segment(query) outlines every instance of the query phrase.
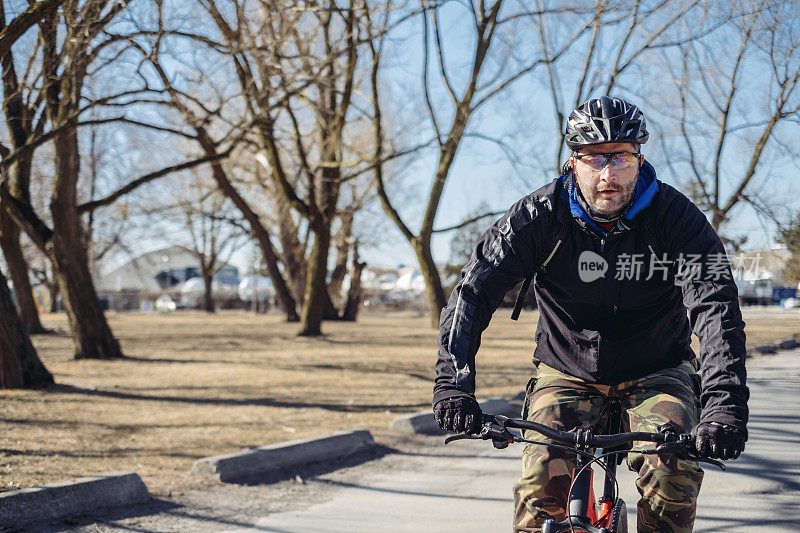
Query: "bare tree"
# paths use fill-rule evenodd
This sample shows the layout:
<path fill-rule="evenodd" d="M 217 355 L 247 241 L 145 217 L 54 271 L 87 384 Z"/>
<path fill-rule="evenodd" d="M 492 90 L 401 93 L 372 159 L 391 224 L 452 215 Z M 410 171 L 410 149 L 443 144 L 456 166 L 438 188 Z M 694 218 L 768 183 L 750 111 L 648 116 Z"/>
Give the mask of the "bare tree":
<path fill-rule="evenodd" d="M 328 290 L 334 305 L 342 310 L 336 312 L 336 318 L 348 321 L 356 321 L 361 301 L 361 276 L 366 263 L 361 260 L 359 253 L 359 239 L 355 233 L 356 215 L 369 203 L 375 200 L 375 193 L 369 175 L 364 176 L 350 183 L 344 196 L 346 200 L 344 206 L 338 210 L 338 218 L 339 226 L 334 237 L 336 251 L 335 262 L 328 285 Z M 346 278 L 348 282 L 346 290 L 343 286 Z"/>
<path fill-rule="evenodd" d="M 28 335 L 19 319 L 13 304 L 5 276 L 0 272 L 0 330 L 0 389 L 15 388 L 31 388 L 45 386 L 53 383 L 52 376 L 43 365 Z"/>
<path fill-rule="evenodd" d="M 61 2 L 42 2 L 33 5 L 6 25 L 5 3 L 0 0 L 0 27 L 6 40 L 0 48 L 4 51 L 2 56 L 3 112 L 9 135 L 10 147 L 0 146 L 3 157 L 21 148 L 34 133 L 35 118 L 42 103 L 26 101 L 16 72 L 14 58 L 10 45 L 11 35 L 17 38 L 42 18 L 53 12 Z M 0 198 L 0 243 L 15 290 L 16 300 L 19 317 L 27 331 L 31 333 L 41 333 L 46 331 L 40 321 L 38 311 L 34 302 L 26 263 L 20 243 L 20 231 L 3 207 L 3 200 Z M 25 201 L 29 201 L 29 188 L 32 158 L 32 154 L 27 154 L 15 161 L 4 174 L 4 181 L 8 182 L 11 194 Z"/>
<path fill-rule="evenodd" d="M 421 81 L 428 118 L 438 145 L 438 156 L 427 201 L 418 231 L 414 232 L 391 201 L 384 182 L 383 168 L 376 164 L 375 177 L 379 197 L 384 210 L 411 245 L 417 257 L 426 285 L 426 292 L 432 326 L 437 327 L 440 310 L 447 304 L 439 273 L 433 259 L 431 244 L 435 221 L 444 189 L 459 148 L 468 130 L 470 119 L 478 110 L 539 66 L 556 60 L 582 35 L 592 26 L 592 19 L 576 25 L 572 32 L 557 49 L 544 54 L 534 53 L 531 59 L 508 62 L 508 48 L 505 56 L 496 59 L 494 71 L 486 70 L 486 61 L 500 45 L 493 46 L 501 27 L 512 27 L 522 18 L 533 19 L 538 12 L 524 8 L 520 12 L 501 15 L 503 0 L 488 3 L 468 4 L 465 19 L 469 20 L 474 39 L 470 44 L 471 59 L 465 76 L 457 76 L 445 56 L 445 35 L 441 28 L 441 12 L 444 3 L 424 3 L 425 8 L 420 14 L 423 57 Z M 372 99 L 374 107 L 375 159 L 380 162 L 386 141 L 381 116 L 378 76 L 383 39 L 372 29 L 373 38 L 378 42 L 372 45 Z M 465 80 L 461 87 L 457 86 L 456 78 Z M 441 93 L 446 94 L 444 98 L 436 98 Z"/>
<path fill-rule="evenodd" d="M 203 307 L 206 312 L 212 313 L 216 310 L 212 285 L 214 277 L 227 263 L 243 236 L 240 224 L 231 224 L 229 218 L 228 199 L 217 189 L 209 184 L 197 173 L 193 173 L 185 183 L 179 183 L 181 191 L 176 194 L 177 203 L 175 207 L 179 214 L 180 222 L 188 236 L 188 249 L 197 257 L 200 267 L 200 273 L 204 283 L 204 298 Z"/>
<path fill-rule="evenodd" d="M 341 319 L 347 321 L 355 321 L 361 306 L 363 296 L 361 286 L 361 279 L 366 263 L 361 261 L 358 250 L 359 246 L 358 240 L 354 240 L 350 246 L 350 265 L 348 274 L 350 282 L 346 295 L 343 300 L 343 307 L 341 315 Z"/>
<path fill-rule="evenodd" d="M 233 2 L 233 11 L 221 9 L 218 1 L 200 0 L 218 28 L 235 68 L 246 110 L 255 128 L 257 142 L 270 177 L 272 189 L 279 196 L 278 207 L 282 211 L 281 218 L 289 227 L 281 227 L 281 239 L 288 275 L 295 280 L 305 279 L 300 335 L 320 335 L 323 317 L 336 315 L 326 283 L 327 265 L 341 185 L 364 170 L 348 171 L 358 165 L 345 163 L 347 128 L 351 115 L 353 94 L 358 83 L 357 70 L 361 45 L 359 20 L 366 7 L 359 3 L 344 7 L 328 2 L 293 5 L 263 0 Z M 310 252 L 303 262 L 297 252 L 302 249 L 289 209 L 301 214 L 311 232 Z M 297 269 L 306 267 L 301 275 Z"/>
<path fill-rule="evenodd" d="M 34 303 L 28 277 L 28 271 L 19 242 L 19 231 L 4 213 L 3 199 L 0 199 L 0 241 L 6 262 L 11 268 L 17 293 L 17 303 L 22 315 L 21 320 L 12 301 L 5 276 L 0 273 L 0 388 L 38 387 L 54 383 L 52 376 L 43 365 L 30 340 L 28 332 L 44 332 L 38 317 L 38 311 Z M 0 59 L 3 77 L 3 111 L 10 133 L 12 148 L 0 144 L 0 155 L 5 159 L 9 153 L 25 142 L 26 130 L 31 124 L 30 108 L 24 104 L 17 86 L 17 81 L 11 49 L 13 44 L 31 27 L 50 14 L 60 5 L 62 1 L 48 0 L 32 4 L 10 22 L 6 21 L 5 2 L 0 0 Z M 29 161 L 19 160 L 13 169 L 2 168 L 2 183 L 13 180 L 13 188 L 29 177 L 30 168 Z"/>
<path fill-rule="evenodd" d="M 730 218 L 735 207 L 746 202 L 758 209 L 762 204 L 757 187 L 769 173 L 769 160 L 782 153 L 791 154 L 798 149 L 791 136 L 782 139 L 782 132 L 798 129 L 800 103 L 800 27 L 793 9 L 787 4 L 764 1 L 752 1 L 731 6 L 721 30 L 708 37 L 681 45 L 681 61 L 668 61 L 676 89 L 679 115 L 665 121 L 663 148 L 674 174 L 688 176 L 685 182 L 693 199 L 711 215 L 712 226 L 719 231 Z"/>
<path fill-rule="evenodd" d="M 109 28 L 126 8 L 126 3 L 107 0 L 66 0 L 60 10 L 45 17 L 39 22 L 38 57 L 30 61 L 28 70 L 34 77 L 30 90 L 38 92 L 33 100 L 43 106 L 32 129 L 35 135 L 26 139 L 25 145 L 3 154 L 2 167 L 6 168 L 16 163 L 45 143 L 52 143 L 55 173 L 50 191 L 49 212 L 52 222 L 51 229 L 22 195 L 14 196 L 6 180 L 0 186 L 0 194 L 5 209 L 15 222 L 52 261 L 73 334 L 75 357 L 112 358 L 122 356 L 120 348 L 109 327 L 96 294 L 89 269 L 86 231 L 82 217 L 97 207 L 108 205 L 145 183 L 174 172 L 227 156 L 232 148 L 221 150 L 213 157 L 205 157 L 171 166 L 140 176 L 102 198 L 81 202 L 79 185 L 81 176 L 78 127 L 94 124 L 130 124 L 185 136 L 181 131 L 117 115 L 91 120 L 80 120 L 87 109 L 100 108 L 117 109 L 137 102 L 136 96 L 153 92 L 148 86 L 128 87 L 86 102 L 84 88 L 88 79 L 119 59 L 127 50 L 128 36 L 110 32 Z"/>
<path fill-rule="evenodd" d="M 40 300 L 40 305 L 45 312 L 54 313 L 58 313 L 58 303 L 60 295 L 58 282 L 49 259 L 34 246 L 29 246 L 22 249 L 29 248 L 29 253 L 36 255 L 29 261 L 30 271 L 35 282 L 43 287 L 47 290 L 47 299 L 46 303 Z"/>
<path fill-rule="evenodd" d="M 209 19 L 194 21 L 192 28 L 173 28 L 160 17 L 157 29 L 132 33 L 131 43 L 155 69 L 169 105 L 176 109 L 206 154 L 213 155 L 222 141 L 238 135 L 244 143 L 236 159 L 255 157 L 263 167 L 240 169 L 235 162 L 211 164 L 218 186 L 241 211 L 262 250 L 282 306 L 290 319 L 297 318 L 296 305 L 302 305 L 301 335 L 320 335 L 322 319 L 341 319 L 347 302 L 339 293 L 348 264 L 352 266 L 353 247 L 351 214 L 356 207 L 339 198 L 341 185 L 365 177 L 375 163 L 359 141 L 370 109 L 361 109 L 351 103 L 359 85 L 359 55 L 364 46 L 359 19 L 369 10 L 361 3 L 342 9 L 334 3 L 297 3 L 260 0 L 238 0 L 231 2 L 197 0 Z M 224 59 L 231 67 L 227 70 L 216 67 L 218 76 L 212 81 L 201 64 L 184 69 L 159 59 L 167 48 L 163 43 L 181 38 L 183 47 L 202 48 L 207 56 Z M 333 234 L 337 229 L 337 267 L 331 287 L 325 284 Z M 213 85 L 230 85 L 229 74 L 238 85 L 239 93 L 216 100 L 223 92 Z M 267 196 L 263 202 L 254 201 L 253 192 Z M 389 160 L 398 154 L 388 153 L 382 159 Z"/>
<path fill-rule="evenodd" d="M 315 9 L 291 11 L 282 6 L 261 1 L 260 12 L 268 26 L 262 29 L 263 43 L 268 53 L 258 53 L 260 40 L 244 16 L 244 9 L 237 10 L 236 30 L 227 22 L 214 4 L 208 2 L 207 7 L 230 47 L 245 44 L 247 53 L 236 55 L 240 65 L 237 72 L 262 144 L 276 188 L 289 204 L 306 218 L 314 238 L 307 264 L 304 302 L 299 335 L 321 335 L 321 325 L 329 298 L 326 287 L 327 264 L 331 238 L 331 226 L 334 219 L 342 176 L 343 134 L 354 85 L 358 49 L 357 9 L 352 7 L 341 9 L 328 2 Z M 285 113 L 293 126 L 296 152 L 300 162 L 299 169 L 306 182 L 304 195 L 288 176 L 281 157 L 282 150 L 276 127 L 279 112 Z M 309 81 L 310 90 L 302 91 L 295 89 L 289 94 L 277 87 L 276 71 L 303 72 Z M 314 114 L 316 125 L 316 142 L 309 146 L 305 143 L 311 137 L 303 134 L 299 115 L 301 107 Z M 299 58 L 293 61 L 289 60 L 291 50 L 295 50 Z M 245 43 L 237 42 L 240 35 L 245 37 Z"/>
<path fill-rule="evenodd" d="M 279 260 L 267 228 L 256 211 L 235 186 L 219 157 L 219 148 L 221 140 L 214 139 L 209 131 L 209 123 L 222 112 L 220 107 L 210 108 L 199 102 L 197 98 L 176 88 L 160 61 L 162 38 L 169 31 L 160 26 L 150 50 L 147 50 L 140 44 L 132 40 L 132 45 L 138 49 L 154 68 L 161 83 L 169 96 L 169 105 L 175 109 L 194 133 L 190 137 L 198 143 L 210 160 L 212 175 L 220 191 L 233 202 L 248 223 L 255 239 L 259 245 L 279 300 L 288 321 L 299 321 L 295 299 L 284 278 L 279 266 Z M 233 128 L 227 135 L 234 135 L 238 128 Z M 195 34 L 191 40 L 203 40 Z"/>
<path fill-rule="evenodd" d="M 791 254 L 784 268 L 784 279 L 794 286 L 800 283 L 800 214 L 796 214 L 791 221 L 780 229 L 778 241 L 785 245 L 787 249 Z"/>

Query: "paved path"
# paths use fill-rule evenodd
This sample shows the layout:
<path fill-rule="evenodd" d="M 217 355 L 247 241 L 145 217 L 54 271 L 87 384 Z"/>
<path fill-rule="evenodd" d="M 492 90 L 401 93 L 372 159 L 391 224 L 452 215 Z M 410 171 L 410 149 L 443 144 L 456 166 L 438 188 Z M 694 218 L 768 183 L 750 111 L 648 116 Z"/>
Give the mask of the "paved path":
<path fill-rule="evenodd" d="M 393 459 L 391 471 L 370 474 L 354 483 L 342 483 L 322 475 L 319 481 L 341 487 L 331 499 L 303 510 L 278 513 L 256 520 L 252 527 L 230 530 L 238 532 L 254 531 L 284 533 L 353 533 L 387 531 L 399 533 L 424 531 L 428 533 L 505 531 L 510 529 L 511 503 L 511 486 L 519 470 L 519 446 L 499 453 L 486 443 L 461 442 L 447 447 L 430 446 L 429 451 L 409 457 L 406 464 Z M 750 438 L 745 455 L 724 473 L 709 466 L 703 486 L 695 532 L 749 531 L 795 532 L 800 530 L 800 373 L 800 354 L 799 350 L 749 361 L 751 404 Z M 619 477 L 624 497 L 629 504 L 630 521 L 635 524 L 635 503 L 638 499 L 631 473 L 622 467 Z"/>
<path fill-rule="evenodd" d="M 761 358 L 748 365 L 751 394 L 750 408 L 749 439 L 744 456 L 738 461 L 731 463 L 727 472 L 708 469 L 701 493 L 696 531 L 709 532 L 740 531 L 800 531 L 800 400 L 800 349 Z"/>
<path fill-rule="evenodd" d="M 504 530 L 509 522 L 511 483 L 519 468 L 518 450 L 495 453 L 493 448 L 485 443 L 470 442 L 451 446 L 458 446 L 458 454 L 438 455 L 433 447 L 429 456 L 417 454 L 411 462 L 412 469 L 397 469 L 368 477 L 355 484 L 348 484 L 331 500 L 302 511 L 275 514 L 256 521 L 256 528 L 234 530 L 243 531 L 345 533 L 371 533 L 382 531 L 397 533 L 451 533 L 455 531 L 486 532 Z"/>

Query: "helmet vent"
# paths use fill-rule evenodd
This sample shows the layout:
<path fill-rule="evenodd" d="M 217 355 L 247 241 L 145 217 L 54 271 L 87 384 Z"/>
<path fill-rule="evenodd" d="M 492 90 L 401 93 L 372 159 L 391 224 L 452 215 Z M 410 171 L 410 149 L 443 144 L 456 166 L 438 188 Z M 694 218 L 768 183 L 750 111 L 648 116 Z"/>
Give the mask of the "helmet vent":
<path fill-rule="evenodd" d="M 619 98 L 604 96 L 600 98 L 588 100 L 570 114 L 566 128 L 566 145 L 573 150 L 581 147 L 612 142 L 644 144 L 649 138 L 644 117 L 638 107 Z"/>

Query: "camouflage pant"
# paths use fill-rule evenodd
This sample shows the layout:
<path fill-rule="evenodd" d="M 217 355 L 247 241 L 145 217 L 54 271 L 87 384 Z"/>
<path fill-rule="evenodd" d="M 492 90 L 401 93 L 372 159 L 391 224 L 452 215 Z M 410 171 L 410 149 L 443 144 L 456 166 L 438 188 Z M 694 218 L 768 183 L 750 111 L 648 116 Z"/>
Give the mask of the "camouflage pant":
<path fill-rule="evenodd" d="M 693 362 L 685 362 L 676 367 L 663 370 L 650 375 L 613 386 L 591 384 L 541 364 L 536 382 L 527 392 L 523 417 L 562 430 L 591 427 L 596 432 L 603 432 L 608 420 L 610 399 L 618 399 L 622 407 L 623 430 L 657 432 L 660 425 L 670 422 L 681 432 L 688 432 L 697 424 L 699 407 L 692 380 Z M 632 453 L 628 457 L 628 467 L 638 474 L 637 486 L 641 496 L 638 505 L 638 532 L 692 532 L 696 508 L 696 500 L 704 473 L 695 462 L 679 460 L 673 456 L 644 455 Z M 565 506 L 575 456 L 559 449 L 527 444 L 523 452 L 523 474 L 514 487 L 516 509 L 514 523 L 514 532 L 538 532 L 542 522 L 550 516 L 559 522 L 565 518 Z M 526 431 L 526 438 L 542 440 L 541 435 Z M 653 445 L 645 443 L 634 443 L 634 450 Z"/>

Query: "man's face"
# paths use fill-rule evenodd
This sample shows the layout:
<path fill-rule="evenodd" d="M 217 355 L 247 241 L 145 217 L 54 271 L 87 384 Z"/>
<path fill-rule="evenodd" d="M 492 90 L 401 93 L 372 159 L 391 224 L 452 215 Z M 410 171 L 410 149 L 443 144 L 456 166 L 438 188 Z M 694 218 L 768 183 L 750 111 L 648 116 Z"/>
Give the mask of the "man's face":
<path fill-rule="evenodd" d="M 627 168 L 616 168 L 609 162 L 600 170 L 593 169 L 590 165 L 584 162 L 587 158 L 572 157 L 573 172 L 581 193 L 591 208 L 603 215 L 616 215 L 628 204 L 634 193 L 642 159 L 638 158 L 635 164 Z M 582 148 L 577 151 L 578 156 L 588 154 L 608 154 L 626 152 L 637 152 L 636 146 L 631 143 L 607 143 Z"/>

